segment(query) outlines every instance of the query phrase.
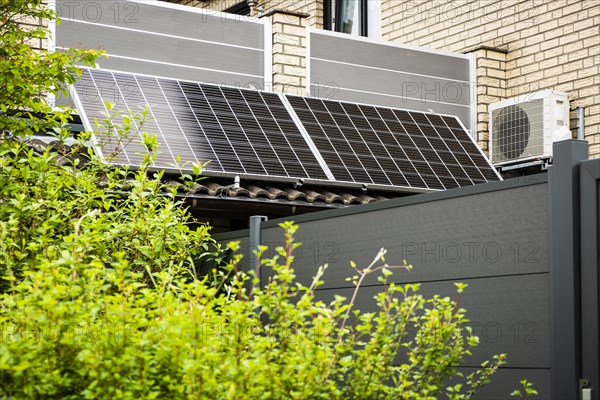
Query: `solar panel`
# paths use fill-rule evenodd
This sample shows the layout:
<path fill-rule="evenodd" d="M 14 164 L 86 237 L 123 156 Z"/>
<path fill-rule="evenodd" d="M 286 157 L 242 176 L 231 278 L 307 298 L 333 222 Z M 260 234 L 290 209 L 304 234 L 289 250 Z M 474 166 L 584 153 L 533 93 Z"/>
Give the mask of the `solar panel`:
<path fill-rule="evenodd" d="M 142 127 L 135 125 L 130 137 L 125 141 L 119 141 L 107 134 L 99 134 L 97 138 L 101 145 L 103 155 L 114 155 L 113 163 L 139 166 L 147 153 L 141 142 L 143 131 L 156 134 L 160 152 L 153 165 L 158 168 L 173 168 L 178 158 L 183 162 L 209 162 L 205 171 L 249 175 L 305 179 L 326 180 L 327 176 L 293 120 L 281 98 L 276 94 L 117 72 L 84 68 L 82 78 L 74 85 L 80 106 L 88 121 L 105 119 L 108 111 L 104 105 L 106 101 L 116 104 L 112 112 L 118 115 L 139 111 L 149 105 L 150 117 Z M 116 123 L 122 124 L 122 118 L 117 115 Z"/>
<path fill-rule="evenodd" d="M 105 102 L 112 102 L 117 115 L 115 123 L 122 124 L 122 115 L 148 108 L 150 118 L 140 127 L 136 121 L 129 138 L 123 142 L 101 132 L 95 135 L 104 156 L 114 155 L 112 163 L 139 166 L 147 152 L 141 141 L 143 131 L 156 134 L 160 152 L 153 165 L 157 168 L 172 168 L 179 162 L 209 162 L 205 172 L 327 181 L 423 191 L 448 189 L 499 180 L 499 176 L 456 117 L 314 98 L 292 96 L 105 70 L 83 69 L 83 76 L 74 86 L 83 121 L 103 120 L 107 111 Z"/>
<path fill-rule="evenodd" d="M 441 190 L 500 180 L 499 176 L 466 131 L 455 117 L 446 116 L 321 99 L 292 96 L 285 96 L 302 123 L 306 132 L 325 161 L 335 180 L 367 184 L 433 189 Z"/>

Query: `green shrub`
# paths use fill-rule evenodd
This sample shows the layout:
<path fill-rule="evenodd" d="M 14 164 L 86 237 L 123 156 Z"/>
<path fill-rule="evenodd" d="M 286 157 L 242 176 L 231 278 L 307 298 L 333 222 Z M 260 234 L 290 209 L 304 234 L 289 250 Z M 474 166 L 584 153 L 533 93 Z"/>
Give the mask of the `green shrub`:
<path fill-rule="evenodd" d="M 65 238 L 65 248 L 54 247 L 34 267 L 24 266 L 22 279 L 11 280 L 11 288 L 1 296 L 0 313 L 3 335 L 0 345 L 0 397 L 17 399 L 50 398 L 71 399 L 185 398 L 202 399 L 387 399 L 434 399 L 445 392 L 452 399 L 470 398 L 471 389 L 484 383 L 503 361 L 501 357 L 468 379 L 471 385 L 448 384 L 448 379 L 459 376 L 455 369 L 478 341 L 463 325 L 466 321 L 463 309 L 450 299 L 437 296 L 427 300 L 418 294 L 418 285 L 399 286 L 388 282 L 392 268 L 384 264 L 356 270 L 359 278 L 380 269 L 386 290 L 376 296 L 379 312 L 361 313 L 346 299 L 338 297 L 329 305 L 315 298 L 315 289 L 321 286 L 322 269 L 309 288 L 296 282 L 293 267 L 293 224 L 285 225 L 287 242 L 275 258 L 262 260 L 263 268 L 272 268 L 275 276 L 261 289 L 254 275 L 236 272 L 237 257 L 229 267 L 230 277 L 222 287 L 207 285 L 208 279 L 174 272 L 168 268 L 152 272 L 152 283 L 148 284 L 123 252 L 116 252 L 107 260 L 94 255 L 94 243 L 101 241 L 107 227 L 97 213 L 74 221 L 74 233 Z M 399 350 L 408 353 L 408 362 L 397 367 L 392 364 Z M 407 340 L 406 332 L 410 324 L 417 333 L 415 337 Z M 345 322 L 352 315 L 353 323 Z"/>
<path fill-rule="evenodd" d="M 205 224 L 192 229 L 182 200 L 175 200 L 176 191 L 162 183 L 162 173 L 150 173 L 146 166 L 135 171 L 120 168 L 110 169 L 91 154 L 91 161 L 83 169 L 76 165 L 59 165 L 58 159 L 65 156 L 50 147 L 41 155 L 19 140 L 2 140 L 0 147 L 0 274 L 6 278 L 0 285 L 0 290 L 7 290 L 9 279 L 19 279 L 26 268 L 36 270 L 40 264 L 61 258 L 63 252 L 70 252 L 76 262 L 88 262 L 96 260 L 109 264 L 118 258 L 127 261 L 135 272 L 149 272 L 169 269 L 172 273 L 192 267 L 196 269 L 209 252 L 212 241 Z M 82 151 L 76 146 L 70 152 Z"/>

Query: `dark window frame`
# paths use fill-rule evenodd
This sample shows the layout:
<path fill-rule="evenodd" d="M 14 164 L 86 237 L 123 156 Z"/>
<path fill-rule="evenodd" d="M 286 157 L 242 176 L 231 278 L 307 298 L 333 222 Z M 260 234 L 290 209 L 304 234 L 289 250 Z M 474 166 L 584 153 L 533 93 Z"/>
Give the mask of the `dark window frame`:
<path fill-rule="evenodd" d="M 336 21 L 341 21 L 342 5 L 344 1 L 359 1 L 359 20 L 360 24 L 359 29 L 359 35 L 366 37 L 368 36 L 368 0 L 337 0 L 335 3 L 335 10 L 333 10 L 332 0 L 323 0 L 324 14 L 323 28 L 326 30 L 333 30 L 339 32 L 340 25 L 334 26 L 334 16 Z"/>

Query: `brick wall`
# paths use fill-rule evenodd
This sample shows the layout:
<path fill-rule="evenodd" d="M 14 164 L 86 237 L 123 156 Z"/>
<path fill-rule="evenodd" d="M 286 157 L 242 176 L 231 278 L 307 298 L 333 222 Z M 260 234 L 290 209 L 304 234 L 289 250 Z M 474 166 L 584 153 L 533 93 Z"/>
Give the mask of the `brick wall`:
<path fill-rule="evenodd" d="M 323 0 L 257 0 L 257 8 L 258 12 L 267 13 L 273 10 L 280 10 L 291 11 L 296 13 L 307 14 L 306 21 L 309 25 L 321 29 L 323 26 Z"/>
<path fill-rule="evenodd" d="M 477 50 L 478 85 L 478 127 L 480 144 L 485 144 L 487 127 L 487 104 L 492 100 L 517 96 L 547 89 L 568 92 L 572 107 L 585 106 L 586 139 L 590 142 L 590 150 L 593 156 L 600 157 L 600 0 L 382 0 L 382 33 L 384 39 L 404 43 L 457 52 L 468 52 L 482 45 L 499 49 L 507 54 L 488 56 L 488 51 Z M 571 128 L 575 127 L 575 115 L 573 111 Z"/>
<path fill-rule="evenodd" d="M 285 93 L 297 95 L 306 95 L 307 77 L 307 45 L 306 30 L 308 14 L 280 11 L 273 11 L 269 17 L 271 18 L 273 39 L 273 78 L 272 87 L 274 92 Z"/>
<path fill-rule="evenodd" d="M 37 19 L 24 16 L 17 16 L 16 19 L 25 29 L 35 29 L 41 26 L 41 27 L 48 28 L 48 21 L 43 19 Z M 49 46 L 49 41 L 48 34 L 46 38 L 42 39 L 33 39 L 28 42 L 28 45 L 32 48 L 36 50 L 47 50 Z M 46 1 L 41 3 L 47 6 Z"/>
<path fill-rule="evenodd" d="M 488 108 L 490 104 L 502 100 L 506 98 L 507 81 L 505 72 L 506 66 L 506 52 L 484 47 L 474 51 L 477 75 L 477 80 L 476 84 L 477 88 L 476 98 L 477 104 L 477 124 L 476 128 L 478 143 L 481 148 L 487 152 L 489 143 L 489 117 Z"/>

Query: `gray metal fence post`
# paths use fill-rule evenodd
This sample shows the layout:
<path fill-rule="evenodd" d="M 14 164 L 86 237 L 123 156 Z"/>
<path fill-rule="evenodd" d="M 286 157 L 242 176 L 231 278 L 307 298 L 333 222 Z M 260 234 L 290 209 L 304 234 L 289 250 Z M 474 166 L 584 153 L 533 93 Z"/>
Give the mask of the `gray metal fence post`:
<path fill-rule="evenodd" d="M 256 277 L 260 278 L 260 273 L 259 262 L 256 252 L 261 244 L 261 226 L 262 222 L 267 221 L 269 217 L 263 216 L 251 216 L 249 222 L 249 251 L 248 258 L 249 262 L 248 269 L 256 271 Z"/>
<path fill-rule="evenodd" d="M 552 398 L 561 399 L 577 399 L 579 395 L 579 379 L 581 375 L 580 310 L 580 244 L 579 163 L 588 158 L 588 142 L 573 140 L 554 143 L 553 152 L 554 164 L 549 171 L 549 237 L 550 243 L 549 268 L 550 272 L 551 364 L 551 376 Z"/>

